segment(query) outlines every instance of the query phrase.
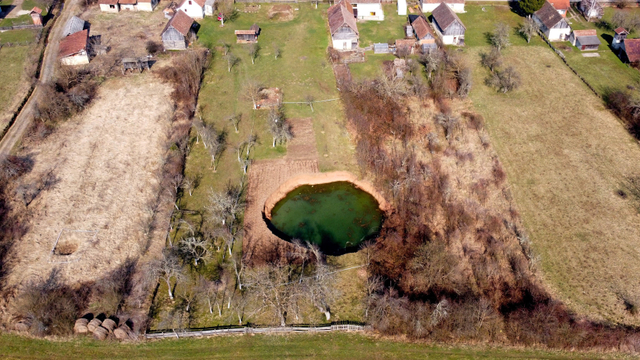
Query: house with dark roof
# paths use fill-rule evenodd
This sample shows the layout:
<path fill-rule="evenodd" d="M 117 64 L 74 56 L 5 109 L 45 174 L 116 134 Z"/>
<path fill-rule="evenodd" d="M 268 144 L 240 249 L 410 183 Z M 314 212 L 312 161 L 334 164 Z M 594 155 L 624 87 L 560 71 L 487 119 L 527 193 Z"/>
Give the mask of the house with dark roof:
<path fill-rule="evenodd" d="M 549 41 L 564 41 L 568 39 L 571 32 L 571 29 L 565 18 L 562 17 L 550 3 L 546 1 L 540 10 L 536 11 L 533 15 L 533 18 Z"/>
<path fill-rule="evenodd" d="M 62 39 L 59 44 L 59 50 L 58 57 L 63 65 L 80 65 L 89 63 L 88 44 L 88 40 L 89 34 L 88 30 L 83 30 L 74 33 Z"/>
<path fill-rule="evenodd" d="M 465 13 L 465 0 L 420 0 L 420 7 L 424 13 L 432 12 L 439 6 L 444 3 L 451 8 L 454 12 L 459 13 Z"/>
<path fill-rule="evenodd" d="M 337 50 L 341 51 L 348 50 L 354 50 L 358 48 L 359 35 L 354 14 L 352 5 L 346 0 L 342 0 L 328 9 L 328 19 L 332 42 L 332 47 Z"/>
<path fill-rule="evenodd" d="M 640 39 L 625 39 L 623 45 L 623 54 L 626 56 L 621 56 L 622 59 L 627 61 L 630 63 L 640 63 Z"/>
<path fill-rule="evenodd" d="M 85 21 L 76 16 L 73 16 L 67 21 L 63 30 L 63 37 L 65 37 L 81 31 L 85 29 L 85 25 L 86 25 Z"/>
<path fill-rule="evenodd" d="M 615 35 L 614 36 L 611 44 L 613 49 L 619 50 L 620 49 L 624 47 L 624 42 L 627 37 L 630 33 L 625 29 L 621 27 L 619 27 L 614 30 Z"/>
<path fill-rule="evenodd" d="M 354 14 L 355 17 L 359 20 L 367 20 L 384 21 L 384 13 L 382 8 L 382 4 L 381 0 L 352 0 L 351 2 Z"/>
<path fill-rule="evenodd" d="M 602 6 L 598 0 L 582 0 L 579 4 L 579 9 L 587 21 L 599 20 L 604 16 L 604 11 Z"/>
<path fill-rule="evenodd" d="M 443 3 L 432 11 L 432 23 L 436 33 L 442 40 L 443 44 L 448 45 L 457 45 L 459 46 L 464 45 L 464 39 L 466 28 L 459 18 L 447 4 Z"/>
<path fill-rule="evenodd" d="M 570 43 L 575 46 L 582 51 L 596 51 L 601 43 L 598 37 L 595 29 L 589 29 L 587 30 L 574 30 L 571 35 L 569 39 Z"/>
<path fill-rule="evenodd" d="M 253 24 L 249 30 L 235 30 L 236 40 L 237 38 L 237 43 L 257 43 L 260 32 L 260 28 L 257 24 Z"/>
<path fill-rule="evenodd" d="M 413 30 L 413 34 L 421 47 L 423 51 L 428 51 L 428 49 L 436 48 L 437 46 L 434 34 L 431 27 L 425 17 L 421 15 L 420 16 L 414 15 L 409 15 L 409 21 Z"/>
<path fill-rule="evenodd" d="M 570 0 L 547 0 L 562 17 L 566 17 L 566 15 L 570 7 Z"/>
<path fill-rule="evenodd" d="M 195 35 L 193 28 L 194 20 L 181 10 L 178 10 L 168 22 L 161 34 L 163 45 L 166 50 L 183 50 L 187 48 L 191 40 Z"/>
<path fill-rule="evenodd" d="M 204 19 L 204 14 L 205 0 L 184 0 L 178 5 L 178 9 L 182 11 L 193 19 Z"/>

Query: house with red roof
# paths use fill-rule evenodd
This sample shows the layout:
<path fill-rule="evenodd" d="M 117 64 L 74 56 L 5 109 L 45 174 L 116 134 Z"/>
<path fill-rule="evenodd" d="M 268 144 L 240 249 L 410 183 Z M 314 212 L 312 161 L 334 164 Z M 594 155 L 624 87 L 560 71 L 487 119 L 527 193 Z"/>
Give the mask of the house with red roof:
<path fill-rule="evenodd" d="M 88 42 L 89 33 L 88 30 L 82 30 L 65 37 L 60 41 L 58 57 L 63 65 L 81 65 L 89 63 Z"/>
<path fill-rule="evenodd" d="M 615 35 L 612 41 L 612 48 L 618 50 L 624 46 L 624 41 L 630 33 L 623 27 L 619 27 L 614 30 Z"/>
<path fill-rule="evenodd" d="M 569 11 L 570 5 L 570 0 L 548 0 L 549 2 L 556 10 L 562 17 L 566 17 L 567 12 Z"/>
<path fill-rule="evenodd" d="M 634 64 L 640 63 L 640 39 L 625 39 L 623 45 L 623 49 L 626 59 L 629 63 Z M 624 61 L 624 57 L 623 58 Z"/>
<path fill-rule="evenodd" d="M 34 25 L 38 25 L 42 26 L 43 24 L 42 9 L 39 8 L 39 7 L 35 7 L 30 11 L 30 15 L 32 19 Z"/>

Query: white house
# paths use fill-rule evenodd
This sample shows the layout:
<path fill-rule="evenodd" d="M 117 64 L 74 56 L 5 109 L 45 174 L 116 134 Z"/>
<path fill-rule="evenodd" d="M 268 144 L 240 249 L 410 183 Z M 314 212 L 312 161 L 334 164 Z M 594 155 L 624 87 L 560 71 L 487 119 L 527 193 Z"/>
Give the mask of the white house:
<path fill-rule="evenodd" d="M 183 2 L 178 6 L 178 10 L 181 10 L 193 19 L 204 19 L 204 12 L 205 0 L 183 0 Z"/>
<path fill-rule="evenodd" d="M 215 0 L 206 0 L 205 3 L 204 8 L 204 12 L 206 16 L 213 16 L 214 14 L 214 10 Z"/>
<path fill-rule="evenodd" d="M 384 15 L 382 7 L 381 0 L 354 0 L 351 2 L 352 6 L 354 15 L 357 19 L 362 20 L 367 20 L 384 21 Z"/>
<path fill-rule="evenodd" d="M 406 0 L 398 0 L 397 3 L 397 9 L 398 15 L 405 16 L 407 15 L 407 4 Z"/>
<path fill-rule="evenodd" d="M 109 12 L 116 13 L 120 11 L 120 6 L 118 2 L 118 0 L 99 0 L 99 6 L 101 11 L 105 12 Z"/>
<path fill-rule="evenodd" d="M 80 65 L 89 63 L 89 58 L 87 45 L 88 43 L 88 30 L 83 30 L 64 37 L 59 44 L 59 56 L 60 60 L 63 65 Z"/>
<path fill-rule="evenodd" d="M 534 21 L 540 26 L 540 29 L 550 41 L 564 41 L 568 39 L 572 31 L 565 18 L 564 19 L 549 2 L 545 2 L 541 9 L 535 12 L 533 16 Z"/>
<path fill-rule="evenodd" d="M 358 48 L 359 35 L 352 7 L 350 3 L 346 0 L 342 0 L 328 9 L 328 19 L 332 41 L 332 47 L 337 50 L 341 51 L 348 50 L 354 50 Z"/>
<path fill-rule="evenodd" d="M 120 8 L 122 10 L 137 11 L 137 4 L 138 4 L 137 0 L 119 0 Z"/>
<path fill-rule="evenodd" d="M 433 10 L 443 3 L 447 4 L 454 12 L 459 13 L 465 13 L 465 0 L 420 0 L 420 5 L 424 13 L 433 12 Z"/>
<path fill-rule="evenodd" d="M 139 11 L 143 11 L 152 12 L 158 4 L 160 0 L 138 0 L 137 6 L 137 10 Z"/>
<path fill-rule="evenodd" d="M 432 11 L 433 27 L 437 33 L 441 38 L 444 45 L 455 45 L 459 46 L 464 45 L 464 40 L 466 28 L 462 22 L 449 6 L 443 3 Z"/>

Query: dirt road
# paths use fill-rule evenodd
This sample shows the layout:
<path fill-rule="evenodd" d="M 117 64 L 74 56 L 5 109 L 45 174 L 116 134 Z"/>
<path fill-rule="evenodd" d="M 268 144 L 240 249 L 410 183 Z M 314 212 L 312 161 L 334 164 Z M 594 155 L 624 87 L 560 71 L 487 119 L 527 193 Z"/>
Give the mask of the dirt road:
<path fill-rule="evenodd" d="M 40 89 L 41 84 L 50 81 L 53 77 L 57 60 L 58 48 L 59 43 L 65 23 L 74 13 L 77 9 L 79 0 L 69 0 L 65 5 L 55 22 L 48 39 L 48 44 L 45 50 L 43 61 L 41 67 L 40 77 L 35 89 L 25 105 L 8 131 L 0 142 L 0 159 L 5 157 L 10 154 L 13 148 L 20 140 L 32 121 L 32 116 L 34 107 L 41 92 Z"/>

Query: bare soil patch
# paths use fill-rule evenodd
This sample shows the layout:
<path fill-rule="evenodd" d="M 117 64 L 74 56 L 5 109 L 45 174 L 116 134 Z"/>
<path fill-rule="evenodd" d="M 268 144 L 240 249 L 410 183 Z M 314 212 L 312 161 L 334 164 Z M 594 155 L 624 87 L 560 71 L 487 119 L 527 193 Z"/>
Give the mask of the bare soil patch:
<path fill-rule="evenodd" d="M 21 179 L 22 183 L 36 182 L 44 176 L 55 176 L 55 184 L 48 190 L 41 191 L 28 207 L 16 202 L 15 207 L 23 210 L 29 229 L 14 249 L 14 265 L 8 279 L 8 285 L 20 285 L 24 280 L 34 276 L 46 277 L 54 267 L 60 267 L 64 278 L 71 284 L 95 280 L 112 270 L 128 258 L 140 255 L 145 236 L 142 225 L 150 215 L 147 208 L 158 192 L 157 179 L 165 149 L 166 131 L 172 111 L 169 95 L 171 89 L 149 74 L 136 77 L 111 80 L 102 85 L 96 101 L 80 115 L 62 124 L 55 133 L 39 144 L 30 144 L 28 151 L 34 157 L 35 165 L 31 173 Z M 63 264 L 50 261 L 52 253 L 59 257 L 82 255 L 71 262 Z M 66 231 L 61 234 L 61 229 L 74 230 L 98 230 L 94 241 L 81 232 Z M 58 235 L 60 237 L 52 252 L 52 247 Z"/>
<path fill-rule="evenodd" d="M 294 16 L 294 12 L 293 8 L 289 5 L 275 5 L 270 8 L 268 14 L 268 18 L 272 20 L 284 21 L 288 21 L 293 20 Z"/>

